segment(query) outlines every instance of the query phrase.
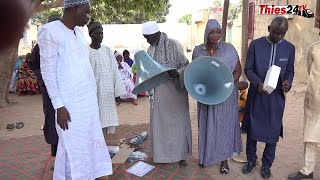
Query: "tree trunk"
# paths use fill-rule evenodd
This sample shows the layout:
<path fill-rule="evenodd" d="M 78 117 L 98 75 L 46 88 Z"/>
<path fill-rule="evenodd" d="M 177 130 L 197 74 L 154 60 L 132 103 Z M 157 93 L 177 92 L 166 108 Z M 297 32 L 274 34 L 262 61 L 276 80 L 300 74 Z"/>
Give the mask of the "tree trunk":
<path fill-rule="evenodd" d="M 226 34 L 227 24 L 228 16 L 229 4 L 229 0 L 224 0 L 223 14 L 222 25 L 222 41 L 225 41 L 226 39 Z"/>
<path fill-rule="evenodd" d="M 9 102 L 8 93 L 9 95 L 8 89 L 9 91 L 9 86 L 10 82 L 17 58 L 18 50 L 18 43 L 14 43 L 16 44 L 6 49 L 1 52 L 0 53 L 0 83 L 2 84 L 0 88 L 0 108 L 2 108 L 6 106 Z"/>
<path fill-rule="evenodd" d="M 0 92 L 0 108 L 6 107 L 6 106 L 10 101 L 8 96 L 9 94 L 9 88 L 12 75 L 17 58 L 18 52 L 19 42 L 16 42 L 16 43 L 0 52 L 0 85 L 1 83 Z M 41 3 L 45 0 L 23 0 L 24 6 L 25 8 L 29 9 L 28 12 L 28 19 L 34 14 L 49 9 L 63 6 L 63 0 L 57 0 L 47 4 L 43 4 Z"/>
<path fill-rule="evenodd" d="M 247 0 L 242 0 L 243 5 L 242 16 L 242 37 L 241 54 L 241 64 L 243 68 L 244 69 L 246 61 L 247 54 L 248 48 L 248 27 L 249 9 L 249 1 Z M 246 80 L 247 78 L 243 72 L 243 75 L 241 77 L 242 80 Z"/>

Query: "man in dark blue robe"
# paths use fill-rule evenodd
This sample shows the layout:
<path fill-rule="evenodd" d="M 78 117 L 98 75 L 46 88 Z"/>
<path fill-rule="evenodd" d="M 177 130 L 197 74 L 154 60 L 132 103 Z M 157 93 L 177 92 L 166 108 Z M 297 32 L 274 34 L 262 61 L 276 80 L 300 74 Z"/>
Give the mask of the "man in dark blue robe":
<path fill-rule="evenodd" d="M 295 46 L 289 42 L 283 39 L 288 29 L 288 22 L 286 18 L 282 17 L 275 17 L 268 28 L 269 33 L 269 37 L 262 37 L 251 42 L 248 52 L 245 68 L 245 72 L 250 82 L 250 87 L 248 93 L 247 103 L 244 117 L 245 119 L 242 128 L 247 134 L 247 142 L 246 146 L 247 162 L 242 171 L 244 175 L 250 173 L 255 166 L 257 158 L 256 151 L 257 141 L 266 143 L 262 160 L 261 175 L 264 179 L 268 179 L 271 175 L 270 167 L 271 167 L 275 157 L 276 145 L 279 139 L 279 136 L 283 137 L 283 128 L 282 121 L 285 104 L 285 93 L 289 91 L 291 87 L 294 75 Z M 267 71 L 273 65 L 279 66 L 281 70 L 276 89 L 269 94 L 263 89 L 263 84 Z"/>

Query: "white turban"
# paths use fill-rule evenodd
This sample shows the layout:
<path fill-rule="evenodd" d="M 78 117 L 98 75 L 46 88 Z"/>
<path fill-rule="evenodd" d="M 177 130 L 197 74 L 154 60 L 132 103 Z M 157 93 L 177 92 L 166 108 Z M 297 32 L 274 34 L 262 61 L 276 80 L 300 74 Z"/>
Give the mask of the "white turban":
<path fill-rule="evenodd" d="M 76 7 L 77 6 L 85 4 L 90 4 L 90 0 L 64 0 L 64 8 Z"/>
<path fill-rule="evenodd" d="M 116 58 L 119 56 L 123 57 L 122 56 L 122 54 L 117 51 L 115 54 L 114 54 Z"/>
<path fill-rule="evenodd" d="M 154 34 L 160 31 L 159 27 L 158 26 L 157 22 L 153 21 L 148 21 L 150 22 L 147 22 L 143 24 L 142 25 L 142 31 L 144 35 L 149 35 Z"/>

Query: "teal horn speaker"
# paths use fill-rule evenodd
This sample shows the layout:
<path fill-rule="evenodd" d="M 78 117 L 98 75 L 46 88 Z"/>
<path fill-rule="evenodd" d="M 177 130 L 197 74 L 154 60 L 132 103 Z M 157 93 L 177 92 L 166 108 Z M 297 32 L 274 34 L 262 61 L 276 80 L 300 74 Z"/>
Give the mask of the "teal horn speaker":
<path fill-rule="evenodd" d="M 132 92 L 134 94 L 138 94 L 152 89 L 165 82 L 169 80 L 170 78 L 168 71 L 175 71 L 177 70 L 173 68 L 169 68 L 162 66 L 155 61 L 143 50 L 141 50 L 134 55 L 137 71 L 137 77 L 135 87 Z"/>
<path fill-rule="evenodd" d="M 205 56 L 194 59 L 187 67 L 184 74 L 184 80 L 185 86 L 190 96 L 200 103 L 210 105 L 215 105 L 223 102 L 230 96 L 232 92 L 234 87 L 234 83 L 233 76 L 229 68 L 219 59 L 208 56 Z"/>

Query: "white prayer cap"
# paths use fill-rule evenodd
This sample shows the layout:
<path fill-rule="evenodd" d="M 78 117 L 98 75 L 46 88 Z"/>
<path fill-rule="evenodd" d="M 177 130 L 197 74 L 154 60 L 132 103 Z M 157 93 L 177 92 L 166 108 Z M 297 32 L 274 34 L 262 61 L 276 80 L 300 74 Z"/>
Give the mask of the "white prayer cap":
<path fill-rule="evenodd" d="M 79 6 L 85 4 L 90 4 L 90 0 L 64 0 L 64 8 L 67 8 Z"/>
<path fill-rule="evenodd" d="M 116 56 L 114 57 L 122 56 L 122 54 L 117 51 L 114 55 Z"/>
<path fill-rule="evenodd" d="M 157 22 L 153 21 L 148 21 L 150 22 L 143 23 L 142 26 L 142 31 L 144 35 L 149 35 L 154 34 L 160 31 L 159 27 L 158 26 Z"/>

